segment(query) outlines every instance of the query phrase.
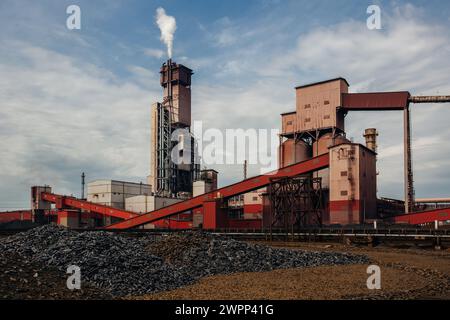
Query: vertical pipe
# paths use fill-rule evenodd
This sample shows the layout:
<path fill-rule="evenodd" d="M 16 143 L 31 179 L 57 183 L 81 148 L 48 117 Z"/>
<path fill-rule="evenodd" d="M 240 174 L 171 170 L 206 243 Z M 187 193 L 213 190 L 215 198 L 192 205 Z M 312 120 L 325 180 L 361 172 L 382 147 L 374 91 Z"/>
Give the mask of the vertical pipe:
<path fill-rule="evenodd" d="M 125 209 L 125 182 L 122 182 L 122 190 L 123 198 L 122 196 L 123 200 L 122 198 L 123 208 L 121 209 Z"/>
<path fill-rule="evenodd" d="M 172 173 L 170 169 L 171 165 L 170 158 L 171 140 L 170 136 L 171 132 L 172 110 L 172 62 L 170 58 L 167 62 L 167 85 L 168 103 L 167 107 L 168 113 L 168 123 L 169 129 L 166 134 L 170 135 L 164 138 L 168 139 L 166 148 L 165 153 L 165 164 L 166 168 L 165 172 L 165 176 L 167 180 L 167 186 L 165 189 L 171 197 L 172 190 L 171 185 L 172 177 Z"/>
<path fill-rule="evenodd" d="M 315 137 L 316 146 L 315 155 L 314 152 L 314 146 L 313 149 L 313 157 L 319 156 L 318 155 L 319 149 L 319 141 L 318 143 L 319 137 L 319 132 L 320 131 L 316 130 Z M 314 174 L 316 178 L 319 178 L 319 172 L 318 170 L 314 172 L 312 172 L 314 178 Z"/>
<path fill-rule="evenodd" d="M 363 206 L 363 224 L 367 223 L 366 222 L 366 198 L 365 200 L 366 195 L 364 193 Z"/>
<path fill-rule="evenodd" d="M 294 134 L 292 150 L 292 159 L 291 163 L 294 164 L 292 163 L 297 163 L 296 158 L 297 139 L 296 134 Z"/>
<path fill-rule="evenodd" d="M 411 136 L 410 115 L 410 111 L 408 105 L 404 110 L 404 177 L 405 209 L 405 213 L 413 212 L 414 197 L 413 180 L 412 166 L 411 151 Z"/>
<path fill-rule="evenodd" d="M 82 172 L 81 179 L 81 199 L 84 199 L 85 183 L 85 174 L 86 173 Z"/>
<path fill-rule="evenodd" d="M 247 179 L 247 160 L 245 160 L 244 163 L 244 180 Z"/>
<path fill-rule="evenodd" d="M 278 156 L 278 168 L 282 168 L 284 166 L 283 161 L 283 156 L 282 141 L 282 137 L 283 136 L 279 135 L 279 139 Z"/>
<path fill-rule="evenodd" d="M 163 110 L 162 105 L 158 104 L 158 138 L 158 154 L 157 158 L 158 164 L 157 172 L 158 170 L 157 181 L 157 188 L 156 190 L 158 194 L 160 193 L 163 188 L 162 184 L 163 184 L 165 180 L 164 179 L 165 175 L 163 158 L 163 140 L 164 138 L 163 133 L 164 135 L 163 126 L 164 125 L 163 118 Z"/>

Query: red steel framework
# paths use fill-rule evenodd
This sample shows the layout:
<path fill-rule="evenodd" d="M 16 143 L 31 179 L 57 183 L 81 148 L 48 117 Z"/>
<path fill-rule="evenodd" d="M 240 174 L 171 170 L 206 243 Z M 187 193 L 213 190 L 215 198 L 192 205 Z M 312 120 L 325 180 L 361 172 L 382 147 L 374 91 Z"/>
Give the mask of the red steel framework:
<path fill-rule="evenodd" d="M 417 212 L 409 214 L 404 215 L 406 214 L 395 216 L 393 219 L 395 223 L 406 223 L 415 225 L 431 223 L 435 221 L 450 221 L 450 208 L 442 208 L 438 209 L 421 212 Z"/>
<path fill-rule="evenodd" d="M 56 209 L 63 210 L 69 208 L 74 208 L 97 214 L 124 219 L 125 220 L 108 226 L 107 229 L 127 229 L 158 221 L 199 207 L 203 207 L 205 202 L 209 202 L 219 199 L 228 198 L 240 194 L 255 190 L 270 184 L 270 179 L 282 177 L 293 177 L 328 167 L 329 163 L 329 157 L 327 153 L 318 157 L 273 171 L 268 173 L 244 180 L 235 184 L 221 188 L 185 201 L 181 202 L 144 214 L 138 214 L 128 211 L 94 203 L 68 196 L 59 195 L 45 192 L 41 194 L 42 200 L 55 204 Z M 203 210 L 205 214 L 208 214 L 207 210 Z"/>
<path fill-rule="evenodd" d="M 14 210 L 16 211 L 0 212 L 0 224 L 9 222 L 14 221 L 30 221 L 31 219 L 31 210 Z"/>
<path fill-rule="evenodd" d="M 120 209 L 113 208 L 109 206 L 102 205 L 78 199 L 73 197 L 65 196 L 49 193 L 43 192 L 41 195 L 43 200 L 55 204 L 57 209 L 74 208 L 87 211 L 97 213 L 101 215 L 119 218 L 124 219 L 128 219 L 137 216 L 136 213 Z"/>
<path fill-rule="evenodd" d="M 58 209 L 68 208 L 75 208 L 123 219 L 125 220 L 106 227 L 108 229 L 128 229 L 163 219 L 200 207 L 205 207 L 205 203 L 218 199 L 227 198 L 254 190 L 269 185 L 271 178 L 291 177 L 325 168 L 329 165 L 329 154 L 324 155 L 280 169 L 265 175 L 260 175 L 191 199 L 141 215 L 135 213 L 87 202 L 75 198 L 46 193 L 42 193 L 43 200 L 55 203 Z M 342 93 L 342 109 L 346 111 L 389 110 L 404 110 L 404 118 L 405 160 L 405 213 L 410 213 L 414 204 L 414 196 L 411 154 L 411 141 L 409 103 L 443 103 L 450 102 L 450 96 L 411 96 L 408 91 L 396 92 L 358 93 Z M 439 210 L 417 213 L 418 221 L 430 221 L 432 215 Z M 405 219 L 409 219 L 410 215 L 405 215 Z M 400 218 L 395 221 L 404 222 Z"/>
<path fill-rule="evenodd" d="M 140 226 L 160 220 L 181 213 L 200 207 L 210 205 L 207 203 L 219 199 L 223 199 L 255 190 L 268 185 L 272 178 L 288 177 L 292 177 L 322 169 L 328 167 L 329 163 L 329 155 L 325 154 L 320 156 L 261 175 L 251 178 L 242 181 L 193 198 L 185 201 L 181 202 L 123 221 L 107 226 L 106 229 L 126 229 Z M 208 215 L 208 210 L 204 210 L 204 215 Z"/>
<path fill-rule="evenodd" d="M 74 208 L 101 215 L 114 217 L 123 219 L 125 220 L 106 227 L 106 229 L 126 229 L 140 226 L 149 223 L 153 223 L 196 208 L 202 208 L 205 215 L 208 215 L 207 207 L 210 208 L 211 201 L 219 199 L 227 198 L 251 191 L 269 185 L 272 179 L 286 177 L 293 177 L 308 173 L 328 167 L 329 163 L 329 155 L 326 154 L 262 175 L 247 179 L 232 185 L 224 187 L 197 197 L 181 202 L 141 215 L 124 210 L 101 205 L 67 196 L 43 192 L 41 199 L 55 204 L 57 209 L 62 210 L 69 208 Z M 398 223 L 420 224 L 431 223 L 435 221 L 446 221 L 450 220 L 450 208 L 439 208 L 441 209 L 432 210 L 410 214 L 403 214 L 385 219 Z M 188 227 L 189 223 L 185 222 L 183 226 Z M 174 227 L 179 224 L 175 223 Z"/>
<path fill-rule="evenodd" d="M 346 111 L 376 111 L 403 110 L 404 146 L 404 183 L 405 205 L 405 213 L 411 213 L 414 209 L 414 202 L 415 194 L 414 190 L 412 162 L 411 147 L 411 125 L 409 103 L 450 103 L 450 96 L 411 96 L 408 91 L 401 91 L 399 92 L 385 92 L 363 93 L 342 93 L 342 108 Z"/>

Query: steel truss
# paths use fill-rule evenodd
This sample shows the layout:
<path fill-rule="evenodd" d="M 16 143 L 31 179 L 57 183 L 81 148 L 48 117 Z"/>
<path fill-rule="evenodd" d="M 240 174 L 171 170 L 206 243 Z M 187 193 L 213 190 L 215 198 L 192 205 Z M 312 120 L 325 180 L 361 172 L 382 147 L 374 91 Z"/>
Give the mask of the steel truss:
<path fill-rule="evenodd" d="M 324 202 L 322 190 L 321 178 L 304 177 L 290 177 L 272 178 L 269 187 L 269 197 L 270 201 L 272 222 L 271 227 L 283 228 L 287 231 L 309 226 L 321 226 L 324 210 Z"/>

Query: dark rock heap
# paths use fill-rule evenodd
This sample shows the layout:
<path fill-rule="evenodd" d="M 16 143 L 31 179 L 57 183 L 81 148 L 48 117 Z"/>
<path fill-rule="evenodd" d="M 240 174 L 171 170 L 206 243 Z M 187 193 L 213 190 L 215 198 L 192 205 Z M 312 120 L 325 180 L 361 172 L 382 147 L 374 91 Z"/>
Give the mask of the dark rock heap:
<path fill-rule="evenodd" d="M 76 265 L 81 268 L 81 279 L 108 292 L 114 296 L 138 295 L 169 290 L 189 284 L 204 276 L 237 272 L 255 272 L 286 268 L 363 263 L 369 263 L 368 258 L 364 256 L 329 252 L 314 252 L 298 250 L 276 249 L 267 246 L 251 244 L 222 237 L 214 236 L 200 232 L 177 233 L 162 237 L 155 241 L 149 237 L 133 238 L 108 232 L 77 232 L 54 226 L 46 225 L 0 240 L 0 249 L 4 254 L 19 255 L 35 263 L 55 268 L 65 273 L 69 265 Z"/>

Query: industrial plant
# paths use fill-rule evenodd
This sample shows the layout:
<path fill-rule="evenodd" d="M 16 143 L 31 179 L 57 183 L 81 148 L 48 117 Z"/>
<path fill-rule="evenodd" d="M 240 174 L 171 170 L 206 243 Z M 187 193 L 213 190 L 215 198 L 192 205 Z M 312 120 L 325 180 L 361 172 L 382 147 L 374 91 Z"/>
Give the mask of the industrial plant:
<path fill-rule="evenodd" d="M 340 74 L 311 83 L 293 73 L 286 80 L 292 87 L 292 100 L 286 110 L 271 109 L 271 120 L 277 128 L 271 170 L 257 175 L 249 174 L 252 151 L 236 149 L 245 155 L 233 164 L 244 174 L 231 184 L 228 169 L 209 162 L 201 149 L 206 138 L 198 136 L 195 115 L 202 107 L 196 100 L 196 74 L 203 66 L 183 57 L 172 59 L 173 44 L 176 21 L 160 7 L 156 9 L 155 21 L 161 32 L 160 40 L 167 46 L 167 58 L 162 50 L 148 49 L 146 55 L 158 60 L 152 67 L 130 67 L 129 72 L 136 72 L 136 92 L 143 92 L 145 117 L 140 118 L 139 127 L 150 147 L 145 165 L 128 176 L 112 176 L 89 164 L 106 163 L 89 158 L 69 174 L 71 183 L 53 178 L 44 170 L 25 183 L 29 193 L 29 207 L 0 212 L 0 300 L 45 299 L 233 300 L 332 299 L 450 299 L 450 197 L 420 198 L 415 191 L 414 168 L 411 112 L 419 104 L 450 103 L 450 95 L 415 95 L 406 90 L 421 92 L 414 88 L 406 88 L 402 91 L 364 92 L 352 88 L 350 75 Z M 403 162 L 396 164 L 403 176 L 403 196 L 389 198 L 380 196 L 385 185 L 379 178 L 380 172 L 387 172 L 380 162 L 388 152 L 379 137 L 390 137 L 385 127 L 370 120 L 367 112 L 402 115 Z M 357 136 L 351 136 L 352 118 L 347 115 L 360 111 Z M 153 73 L 155 91 L 149 101 L 147 83 Z M 268 305 L 262 303 L 258 315 L 269 315 Z M 182 304 L 180 315 L 191 315 L 192 310 Z M 24 50 L 24 53 L 48 57 L 38 50 Z M 253 143 L 246 137 L 238 137 L 246 147 Z M 231 25 L 228 18 L 213 26 Z M 209 309 L 195 309 L 206 317 Z M 143 141 L 133 142 L 141 151 Z M 216 113 L 212 103 L 207 112 Z M 220 154 L 228 155 L 228 150 L 219 150 Z M 148 129 L 142 129 L 142 123 L 148 123 Z M 140 177 L 142 181 L 124 181 Z M 70 190 L 68 195 L 56 190 Z M 354 78 L 355 86 L 362 81 Z M 138 98 L 131 94 L 132 103 Z M 123 155 L 132 157 L 136 152 Z"/>
<path fill-rule="evenodd" d="M 418 103 L 450 102 L 450 96 L 413 96 L 408 92 L 349 93 L 349 83 L 344 77 L 296 86 L 295 110 L 281 114 L 281 130 L 278 154 L 278 168 L 275 172 L 248 178 L 229 186 L 218 188 L 219 172 L 212 169 L 201 169 L 196 149 L 196 138 L 191 132 L 191 95 L 192 69 L 168 59 L 160 69 L 160 82 L 163 93 L 162 102 L 154 102 L 151 107 L 151 160 L 148 184 L 111 180 L 97 180 L 86 183 L 83 172 L 81 198 L 53 194 L 51 186 L 31 186 L 31 209 L 0 213 L 1 221 L 30 220 L 40 223 L 54 223 L 72 228 L 128 229 L 133 228 L 160 229 L 252 230 L 268 231 L 276 229 L 292 230 L 308 227 L 361 225 L 374 223 L 424 225 L 441 225 L 450 222 L 450 199 L 425 199 L 415 200 L 411 152 L 410 107 Z M 369 128 L 361 133 L 365 138 L 366 145 L 355 143 L 345 133 L 345 117 L 351 111 L 383 111 L 402 112 L 404 116 L 404 164 L 405 198 L 401 200 L 377 198 L 377 128 Z M 175 146 L 183 159 L 189 160 L 178 164 L 172 159 Z"/>

